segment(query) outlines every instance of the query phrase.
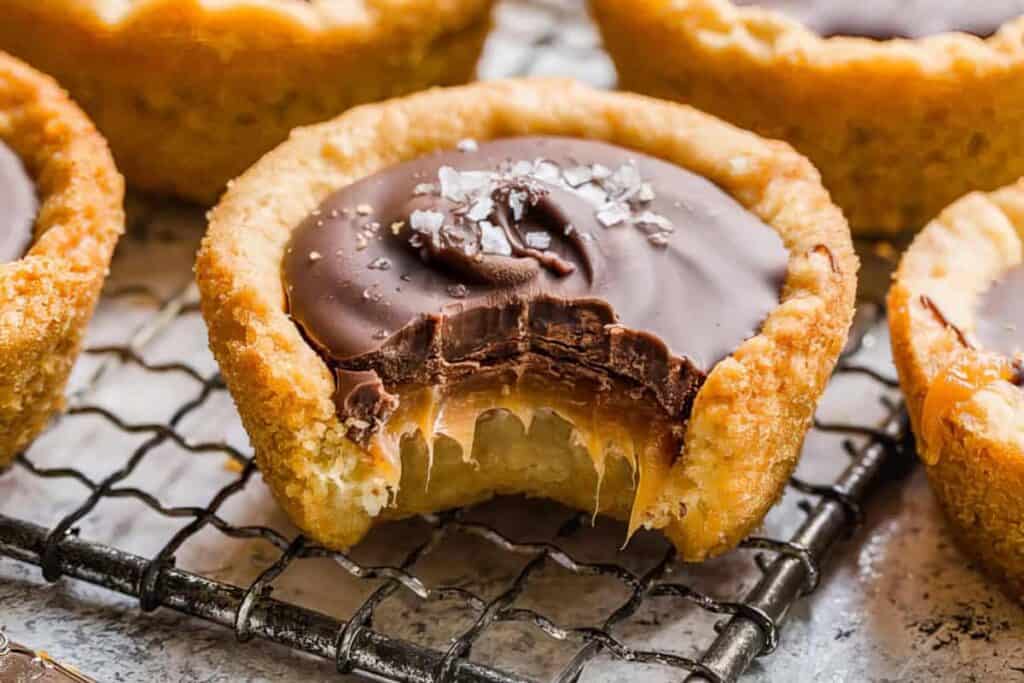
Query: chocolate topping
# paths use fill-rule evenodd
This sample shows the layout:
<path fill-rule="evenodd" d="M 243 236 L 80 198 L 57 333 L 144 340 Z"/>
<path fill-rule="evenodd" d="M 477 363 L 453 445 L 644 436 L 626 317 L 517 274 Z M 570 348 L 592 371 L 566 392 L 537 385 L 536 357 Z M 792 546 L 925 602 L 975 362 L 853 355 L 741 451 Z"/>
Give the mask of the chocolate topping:
<path fill-rule="evenodd" d="M 282 267 L 292 315 L 308 339 L 338 372 L 338 410 L 362 436 L 394 407 L 380 385 L 443 383 L 502 364 L 539 367 L 552 374 L 611 378 L 651 394 L 671 416 L 685 417 L 697 388 L 710 368 L 753 334 L 778 303 L 788 255 L 776 233 L 711 182 L 670 163 L 604 143 L 571 138 L 525 137 L 474 143 L 395 165 L 335 192 L 295 229 Z"/>
<path fill-rule="evenodd" d="M 0 264 L 12 262 L 22 257 L 31 241 L 37 206 L 34 184 L 26 172 L 20 160 L 9 147 L 0 140 Z"/>
<path fill-rule="evenodd" d="M 975 333 L 983 347 L 1011 357 L 1024 352 L 1024 265 L 1012 269 L 994 283 L 992 287 L 982 296 Z"/>
<path fill-rule="evenodd" d="M 1006 22 L 1024 14 L 1024 0 L 740 0 L 736 0 L 739 5 L 754 5 L 779 11 L 796 19 L 824 37 L 841 36 L 867 37 L 882 40 L 896 38 L 916 38 L 956 31 L 987 37 L 993 34 Z"/>

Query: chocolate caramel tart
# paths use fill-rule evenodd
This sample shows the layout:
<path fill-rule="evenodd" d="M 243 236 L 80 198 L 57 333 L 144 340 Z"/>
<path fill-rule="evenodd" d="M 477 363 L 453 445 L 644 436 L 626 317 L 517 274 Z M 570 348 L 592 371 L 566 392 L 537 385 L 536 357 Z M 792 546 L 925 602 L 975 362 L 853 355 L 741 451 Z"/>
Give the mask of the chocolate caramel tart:
<path fill-rule="evenodd" d="M 1024 111 L 1024 3 L 1018 0 L 919 2 L 896 0 L 850 2 L 843 0 L 647 0 L 625 3 L 614 0 L 589 0 L 624 88 L 688 103 L 767 137 L 786 140 L 811 159 L 856 234 L 886 234 L 917 229 L 957 198 L 973 190 L 994 190 L 1024 175 L 1024 149 L 1017 124 Z"/>
<path fill-rule="evenodd" d="M 684 107 L 633 96 L 600 92 L 566 81 L 506 81 L 431 92 L 352 111 L 330 122 L 301 130 L 236 181 L 215 210 L 196 267 L 212 347 L 252 439 L 261 469 L 275 495 L 299 526 L 322 543 L 341 548 L 359 541 L 376 519 L 408 516 L 512 493 L 541 496 L 666 532 L 686 559 L 697 560 L 729 549 L 762 520 L 794 465 L 816 401 L 830 373 L 850 323 L 856 268 L 847 228 L 808 163 L 784 145 L 765 141 Z"/>
<path fill-rule="evenodd" d="M 963 547 L 1006 585 L 1017 600 L 1024 597 L 1024 413 L 1024 245 L 1024 181 L 989 194 L 974 193 L 953 204 L 921 232 L 903 258 L 889 297 L 893 352 L 921 456 L 931 484 L 953 530 Z"/>
<path fill-rule="evenodd" d="M 116 170 L 105 143 L 85 116 L 51 79 L 0 52 L 0 466 L 6 465 L 44 426 L 54 412 L 62 408 L 64 387 L 104 280 L 114 246 L 123 228 L 123 182 Z"/>
<path fill-rule="evenodd" d="M 229 181 L 283 140 L 294 127 L 324 120 L 354 106 L 440 85 L 453 85 L 471 80 L 489 28 L 493 0 L 210 0 L 156 0 L 117 2 L 106 0 L 5 0 L 0 25 L 0 50 L 5 50 L 60 80 L 109 141 L 116 161 L 134 187 L 213 205 Z"/>

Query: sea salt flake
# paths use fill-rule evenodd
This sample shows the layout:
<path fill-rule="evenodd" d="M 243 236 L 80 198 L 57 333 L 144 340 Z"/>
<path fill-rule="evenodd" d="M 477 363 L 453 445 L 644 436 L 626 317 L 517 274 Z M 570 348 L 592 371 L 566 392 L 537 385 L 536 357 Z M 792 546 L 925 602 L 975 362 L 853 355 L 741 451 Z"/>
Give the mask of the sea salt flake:
<path fill-rule="evenodd" d="M 631 197 L 638 192 L 643 181 L 635 165 L 631 161 L 630 163 L 622 164 L 606 182 L 605 186 L 610 192 L 623 199 Z"/>
<path fill-rule="evenodd" d="M 432 195 L 438 193 L 438 186 L 433 183 L 418 183 L 413 190 L 413 194 L 416 196 Z"/>
<path fill-rule="evenodd" d="M 520 190 L 514 190 L 509 192 L 508 199 L 509 208 L 511 209 L 514 221 L 521 221 L 525 213 L 526 203 L 528 198 L 526 193 Z"/>
<path fill-rule="evenodd" d="M 505 256 L 510 256 L 513 252 L 504 230 L 500 227 L 486 220 L 480 222 L 479 226 L 481 234 L 481 251 L 484 253 Z"/>
<path fill-rule="evenodd" d="M 459 151 L 465 153 L 477 151 L 479 147 L 475 139 L 467 138 L 458 142 L 456 146 Z"/>
<path fill-rule="evenodd" d="M 480 221 L 490 216 L 494 209 L 494 201 L 489 197 L 481 197 L 474 202 L 467 213 L 467 218 L 473 221 Z"/>
<path fill-rule="evenodd" d="M 356 248 L 359 252 L 367 248 L 368 244 L 368 239 L 364 234 L 360 232 L 355 234 Z"/>
<path fill-rule="evenodd" d="M 634 225 L 648 231 L 673 232 L 675 229 L 671 221 L 662 215 L 649 211 L 643 211 L 634 218 Z"/>
<path fill-rule="evenodd" d="M 596 214 L 596 218 L 601 225 L 608 228 L 624 223 L 630 216 L 630 212 L 628 206 L 615 202 L 609 202 L 599 209 Z"/>
<path fill-rule="evenodd" d="M 309 260 L 312 262 L 316 262 L 322 258 L 322 254 L 317 251 L 311 251 L 309 254 Z"/>
<path fill-rule="evenodd" d="M 368 266 L 369 269 L 376 270 L 380 270 L 385 271 L 390 269 L 392 265 L 390 259 L 383 257 L 378 257 L 373 259 Z"/>
<path fill-rule="evenodd" d="M 415 231 L 422 234 L 435 235 L 441 228 L 444 223 L 444 214 L 437 211 L 429 210 L 414 210 L 410 216 L 410 227 Z"/>
<path fill-rule="evenodd" d="M 514 163 L 511 167 L 510 174 L 514 176 L 526 176 L 532 174 L 534 167 L 532 162 L 524 160 L 521 160 Z"/>
<path fill-rule="evenodd" d="M 643 182 L 640 186 L 634 198 L 640 203 L 647 203 L 652 201 L 657 197 L 652 186 L 649 182 Z"/>
<path fill-rule="evenodd" d="M 667 234 L 658 232 L 660 233 L 655 233 L 648 236 L 648 241 L 653 245 L 657 247 L 666 247 L 669 242 L 669 238 Z"/>
<path fill-rule="evenodd" d="M 541 181 L 553 184 L 558 184 L 560 180 L 561 174 L 559 166 L 548 160 L 541 158 L 534 161 L 534 177 Z"/>
<path fill-rule="evenodd" d="M 572 190 L 589 203 L 596 208 L 600 208 L 608 202 L 608 194 L 596 183 L 590 182 Z"/>
<path fill-rule="evenodd" d="M 438 172 L 441 194 L 444 198 L 454 202 L 462 202 L 489 188 L 493 174 L 481 171 L 474 171 L 460 172 L 449 166 L 442 166 Z"/>
<path fill-rule="evenodd" d="M 466 286 L 462 284 L 455 284 L 447 286 L 447 291 L 450 296 L 454 298 L 465 298 L 468 294 L 468 290 Z"/>
<path fill-rule="evenodd" d="M 525 235 L 525 240 L 528 246 L 535 249 L 544 250 L 548 249 L 551 243 L 551 237 L 549 233 L 543 232 L 530 232 Z"/>
<path fill-rule="evenodd" d="M 368 204 L 359 204 L 356 208 L 356 213 L 364 216 L 369 215 L 373 213 L 373 207 Z"/>
<path fill-rule="evenodd" d="M 594 177 L 592 169 L 587 166 L 580 165 L 564 169 L 562 174 L 565 181 L 571 188 L 577 188 L 591 182 Z"/>
<path fill-rule="evenodd" d="M 612 174 L 611 169 L 601 164 L 593 164 L 591 167 L 591 171 L 593 179 L 598 180 L 603 180 L 609 178 Z"/>

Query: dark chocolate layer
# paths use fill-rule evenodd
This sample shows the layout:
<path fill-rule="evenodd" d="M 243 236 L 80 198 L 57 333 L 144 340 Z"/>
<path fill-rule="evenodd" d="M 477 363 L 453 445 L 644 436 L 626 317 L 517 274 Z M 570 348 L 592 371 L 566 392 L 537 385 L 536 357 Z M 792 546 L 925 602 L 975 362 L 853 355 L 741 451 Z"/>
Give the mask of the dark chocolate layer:
<path fill-rule="evenodd" d="M 993 34 L 1006 22 L 1024 14 L 1024 0 L 735 0 L 738 5 L 754 5 L 779 11 L 796 19 L 822 36 L 856 36 L 882 40 L 896 38 L 916 38 L 956 31 L 987 37 Z"/>
<path fill-rule="evenodd" d="M 26 172 L 20 160 L 9 147 L 0 140 L 0 264 L 12 262 L 23 256 L 31 241 L 37 208 L 37 203 L 34 184 Z"/>
<path fill-rule="evenodd" d="M 673 416 L 683 416 L 707 371 L 757 330 L 778 301 L 788 255 L 776 233 L 711 182 L 672 164 L 609 144 L 572 138 L 528 137 L 473 143 L 396 165 L 337 191 L 295 229 L 283 266 L 291 314 L 312 344 L 339 370 L 339 411 L 371 423 L 389 411 L 378 380 L 388 387 L 403 383 L 442 383 L 496 364 L 522 362 L 546 365 L 550 374 L 613 377 L 650 394 Z"/>
<path fill-rule="evenodd" d="M 975 333 L 982 347 L 1010 356 L 1024 352 L 1024 266 L 1017 266 L 1000 278 L 982 297 Z"/>

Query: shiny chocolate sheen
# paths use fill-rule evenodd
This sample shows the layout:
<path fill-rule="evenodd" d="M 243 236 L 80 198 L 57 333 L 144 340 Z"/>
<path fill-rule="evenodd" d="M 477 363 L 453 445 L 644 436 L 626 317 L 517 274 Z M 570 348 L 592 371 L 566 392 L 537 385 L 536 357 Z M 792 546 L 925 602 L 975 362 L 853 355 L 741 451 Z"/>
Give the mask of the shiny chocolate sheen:
<path fill-rule="evenodd" d="M 964 32 L 983 37 L 991 36 L 1005 23 L 1024 14 L 1024 0 L 737 0 L 736 5 L 755 6 L 778 11 L 797 20 L 824 37 L 842 36 L 871 38 L 881 40 L 900 38 L 918 38 L 950 32 Z"/>
<path fill-rule="evenodd" d="M 0 264 L 8 263 L 19 259 L 23 256 L 31 241 L 37 208 L 35 187 L 20 160 L 9 147 L 0 140 Z"/>
<path fill-rule="evenodd" d="M 755 333 L 777 304 L 789 257 L 776 233 L 711 182 L 670 163 L 609 144 L 572 138 L 527 137 L 461 144 L 460 149 L 439 152 L 387 168 L 337 191 L 295 229 L 282 267 L 291 313 L 309 340 L 339 372 L 339 388 L 359 389 L 336 397 L 340 412 L 371 421 L 383 413 L 373 392 L 375 372 L 388 387 L 403 383 L 443 383 L 500 363 L 526 363 L 562 376 L 614 377 L 653 395 L 671 415 L 684 415 L 707 370 Z"/>
<path fill-rule="evenodd" d="M 1020 265 L 1010 270 L 995 282 L 989 290 L 982 295 L 975 331 L 975 336 L 984 348 L 1012 357 L 1018 354 L 1024 354 L 1024 265 Z"/>

